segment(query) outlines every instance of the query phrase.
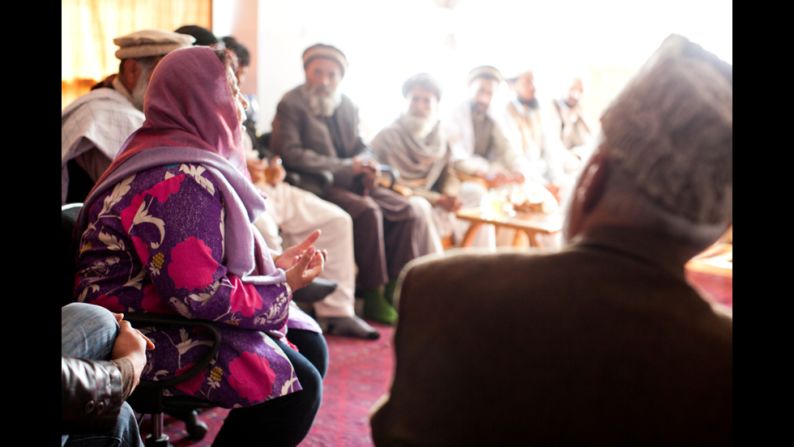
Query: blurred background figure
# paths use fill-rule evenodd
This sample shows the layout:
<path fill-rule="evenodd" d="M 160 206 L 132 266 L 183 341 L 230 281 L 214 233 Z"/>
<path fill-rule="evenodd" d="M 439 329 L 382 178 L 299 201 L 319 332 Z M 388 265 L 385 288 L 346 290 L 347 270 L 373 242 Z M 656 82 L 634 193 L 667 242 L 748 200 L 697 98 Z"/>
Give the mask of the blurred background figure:
<path fill-rule="evenodd" d="M 592 132 L 584 118 L 581 103 L 581 98 L 584 92 L 584 84 L 581 78 L 575 77 L 572 81 L 568 89 L 566 97 L 555 99 L 553 103 L 559 123 L 560 139 L 563 146 L 575 156 L 576 160 L 583 162 L 589 155 L 589 148 L 587 144 L 592 136 Z"/>
<path fill-rule="evenodd" d="M 214 49 L 224 49 L 224 43 L 217 38 L 211 31 L 198 25 L 185 25 L 176 29 L 174 32 L 189 35 L 195 38 L 193 45 L 202 46 L 208 46 Z"/>
<path fill-rule="evenodd" d="M 408 78 L 403 85 L 402 92 L 407 101 L 407 106 L 396 121 L 382 130 L 373 138 L 371 145 L 378 161 L 396 168 L 400 172 L 399 185 L 403 194 L 411 196 L 411 200 L 420 204 L 428 219 L 432 232 L 429 252 L 442 253 L 443 249 L 441 238 L 451 235 L 454 230 L 455 219 L 454 212 L 461 208 L 462 203 L 457 197 L 458 181 L 450 171 L 451 153 L 448 146 L 445 133 L 438 116 L 438 104 L 441 98 L 441 88 L 435 78 L 424 72 Z"/>
<path fill-rule="evenodd" d="M 247 78 L 249 69 L 251 64 L 251 57 L 249 49 L 242 43 L 232 36 L 223 36 L 221 41 L 227 49 L 235 53 L 237 57 L 238 66 L 235 72 L 238 80 L 238 85 L 242 86 Z M 242 92 L 247 101 L 249 106 L 246 110 L 246 119 L 244 122 L 245 129 L 251 141 L 253 148 L 259 150 L 261 146 L 267 146 L 257 133 L 256 127 L 259 116 L 259 103 L 258 96 L 254 93 Z"/>

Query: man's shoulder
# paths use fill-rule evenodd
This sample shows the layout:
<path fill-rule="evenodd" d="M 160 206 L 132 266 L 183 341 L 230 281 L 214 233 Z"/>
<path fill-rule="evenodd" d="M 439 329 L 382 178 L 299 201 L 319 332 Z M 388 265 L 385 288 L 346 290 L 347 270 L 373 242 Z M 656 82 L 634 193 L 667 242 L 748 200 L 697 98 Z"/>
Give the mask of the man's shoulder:
<path fill-rule="evenodd" d="M 281 99 L 279 103 L 280 106 L 284 105 L 287 106 L 295 106 L 299 104 L 305 103 L 305 98 L 301 90 L 302 85 L 298 85 L 284 94 Z"/>
<path fill-rule="evenodd" d="M 449 251 L 444 257 L 428 256 L 414 260 L 406 268 L 404 281 L 409 284 L 415 282 L 422 283 L 426 282 L 433 283 L 435 288 L 455 287 L 476 282 L 492 282 L 497 280 L 503 283 L 517 283 L 525 279 L 529 271 L 541 276 L 542 272 L 558 270 L 558 263 L 563 262 L 568 263 L 577 254 L 568 252 L 550 253 L 530 253 L 523 251 L 505 251 L 497 253 L 467 249 L 467 251 Z"/>
<path fill-rule="evenodd" d="M 94 110 L 98 110 L 111 113 L 116 112 L 122 112 L 126 114 L 131 114 L 143 116 L 142 112 L 134 107 L 134 105 L 123 95 L 113 89 L 107 88 L 100 88 L 89 92 L 74 101 L 62 111 L 62 119 L 66 120 L 74 115 L 85 113 L 90 113 Z"/>
<path fill-rule="evenodd" d="M 336 114 L 347 117 L 354 116 L 358 114 L 358 106 L 346 95 L 342 93 L 340 103 L 337 109 Z"/>
<path fill-rule="evenodd" d="M 400 121 L 396 120 L 383 128 L 377 133 L 373 139 L 373 143 L 376 140 L 380 140 L 386 138 L 390 138 L 403 135 L 403 131 L 401 125 L 400 127 L 399 122 Z"/>

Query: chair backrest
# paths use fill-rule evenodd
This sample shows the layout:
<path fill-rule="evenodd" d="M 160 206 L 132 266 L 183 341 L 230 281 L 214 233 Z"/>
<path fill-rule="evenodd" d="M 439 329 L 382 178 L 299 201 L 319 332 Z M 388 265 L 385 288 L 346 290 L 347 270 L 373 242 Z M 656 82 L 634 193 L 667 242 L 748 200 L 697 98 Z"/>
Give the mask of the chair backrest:
<path fill-rule="evenodd" d="M 66 203 L 74 203 L 84 201 L 88 194 L 94 186 L 95 182 L 83 168 L 79 166 L 75 160 L 70 160 L 67 164 L 67 168 L 69 179 L 66 201 Z"/>
<path fill-rule="evenodd" d="M 62 273 L 62 283 L 61 287 L 62 306 L 74 301 L 73 293 L 74 291 L 74 278 L 76 267 L 76 263 L 77 247 L 79 238 L 74 234 L 74 230 L 78 216 L 82 208 L 83 203 L 71 203 L 62 206 L 61 217 L 61 241 L 60 250 Z"/>

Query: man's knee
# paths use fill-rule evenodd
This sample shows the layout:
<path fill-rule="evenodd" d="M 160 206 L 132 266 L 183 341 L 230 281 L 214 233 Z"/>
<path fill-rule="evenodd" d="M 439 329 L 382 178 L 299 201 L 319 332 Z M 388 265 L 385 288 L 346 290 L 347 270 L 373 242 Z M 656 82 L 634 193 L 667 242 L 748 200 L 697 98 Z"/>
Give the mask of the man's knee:
<path fill-rule="evenodd" d="M 427 219 L 432 217 L 432 206 L 427 199 L 420 197 L 411 197 L 410 202 L 411 207 L 411 211 L 410 215 L 412 219 Z"/>
<path fill-rule="evenodd" d="M 353 228 L 353 220 L 351 216 L 346 212 L 342 209 L 337 207 L 338 212 L 335 212 L 330 222 L 330 226 L 335 230 L 336 234 L 352 234 Z"/>
<path fill-rule="evenodd" d="M 62 307 L 62 326 L 66 324 L 73 326 L 75 325 L 84 326 L 90 326 L 96 328 L 115 328 L 117 324 L 115 317 L 110 311 L 103 307 L 97 305 L 79 302 L 74 302 Z"/>
<path fill-rule="evenodd" d="M 141 439 L 138 427 L 138 423 L 133 410 L 127 402 L 123 402 L 116 426 L 116 433 L 122 440 L 122 446 L 135 446 L 140 445 Z"/>
<path fill-rule="evenodd" d="M 378 221 L 382 220 L 382 212 L 379 206 L 375 200 L 368 196 L 360 197 L 360 204 L 363 206 L 364 210 L 356 220 L 359 221 Z"/>

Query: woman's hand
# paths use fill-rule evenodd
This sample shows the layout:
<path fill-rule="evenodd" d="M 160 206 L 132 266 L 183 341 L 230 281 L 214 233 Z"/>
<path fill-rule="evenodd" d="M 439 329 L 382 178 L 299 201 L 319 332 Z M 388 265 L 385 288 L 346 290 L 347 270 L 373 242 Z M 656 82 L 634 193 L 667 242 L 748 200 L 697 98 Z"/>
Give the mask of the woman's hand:
<path fill-rule="evenodd" d="M 302 288 L 309 284 L 323 271 L 324 267 L 325 258 L 327 254 L 325 250 L 321 250 L 311 247 L 300 254 L 293 266 L 286 271 L 287 283 L 293 292 Z"/>
<path fill-rule="evenodd" d="M 298 260 L 300 255 L 308 249 L 313 247 L 314 242 L 318 239 L 321 234 L 321 230 L 318 229 L 311 233 L 305 240 L 298 244 L 284 250 L 282 254 L 276 258 L 274 260 L 275 265 L 279 268 L 286 270 L 290 269 Z"/>

